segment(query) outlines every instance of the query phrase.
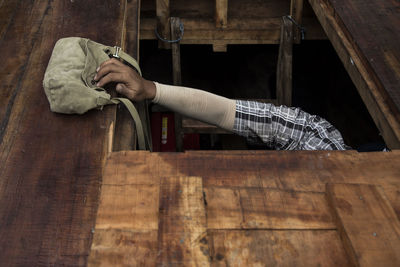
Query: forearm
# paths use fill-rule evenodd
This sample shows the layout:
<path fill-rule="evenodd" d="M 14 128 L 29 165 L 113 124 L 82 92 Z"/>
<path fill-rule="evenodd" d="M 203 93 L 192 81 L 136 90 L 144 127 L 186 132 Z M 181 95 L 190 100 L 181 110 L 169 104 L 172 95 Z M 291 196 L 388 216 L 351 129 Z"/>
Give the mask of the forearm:
<path fill-rule="evenodd" d="M 155 82 L 156 88 L 155 96 L 152 102 L 157 103 L 183 115 L 188 117 L 212 124 L 232 132 L 234 126 L 236 107 L 236 101 L 200 90 L 184 87 L 165 85 Z"/>

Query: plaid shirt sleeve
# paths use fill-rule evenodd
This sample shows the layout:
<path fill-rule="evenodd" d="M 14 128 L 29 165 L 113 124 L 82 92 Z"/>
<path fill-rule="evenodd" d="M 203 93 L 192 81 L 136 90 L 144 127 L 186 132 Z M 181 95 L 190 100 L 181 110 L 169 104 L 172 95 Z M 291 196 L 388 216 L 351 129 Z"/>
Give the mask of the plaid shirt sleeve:
<path fill-rule="evenodd" d="M 274 106 L 273 104 L 250 101 L 236 100 L 236 113 L 233 131 L 238 134 L 245 137 L 249 141 L 255 143 L 264 143 L 273 149 L 282 150 L 343 150 L 351 148 L 345 144 L 339 131 L 327 121 L 318 116 L 309 114 L 298 108 L 292 108 L 284 106 Z"/>

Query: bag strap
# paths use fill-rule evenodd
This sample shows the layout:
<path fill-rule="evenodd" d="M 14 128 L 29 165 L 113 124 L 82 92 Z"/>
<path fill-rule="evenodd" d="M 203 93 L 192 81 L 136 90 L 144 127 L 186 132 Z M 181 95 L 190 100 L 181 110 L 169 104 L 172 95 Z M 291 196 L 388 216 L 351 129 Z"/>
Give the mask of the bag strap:
<path fill-rule="evenodd" d="M 128 63 L 134 68 L 137 70 L 141 77 L 142 75 L 139 65 L 135 59 L 133 58 L 128 54 L 123 51 L 120 47 L 116 46 L 114 47 L 106 47 L 104 50 L 106 53 L 116 58 L 120 58 L 127 62 Z"/>
<path fill-rule="evenodd" d="M 147 129 L 144 128 L 137 110 L 130 100 L 126 98 L 112 98 L 111 101 L 116 104 L 123 103 L 128 110 L 135 123 L 137 135 L 138 135 L 138 144 L 139 150 L 148 150 L 152 151 L 152 148 L 148 133 L 147 134 Z"/>
<path fill-rule="evenodd" d="M 123 103 L 128 110 L 133 119 L 135 123 L 138 137 L 138 142 L 139 150 L 148 150 L 152 151 L 152 145 L 150 141 L 149 135 L 146 128 L 143 127 L 140 117 L 135 107 L 129 99 L 125 98 L 112 98 L 111 101 L 116 104 Z M 113 57 L 122 59 L 128 63 L 134 68 L 136 69 L 138 73 L 142 76 L 141 70 L 137 61 L 128 54 L 123 51 L 120 47 L 114 46 L 116 47 L 105 47 L 104 52 Z"/>

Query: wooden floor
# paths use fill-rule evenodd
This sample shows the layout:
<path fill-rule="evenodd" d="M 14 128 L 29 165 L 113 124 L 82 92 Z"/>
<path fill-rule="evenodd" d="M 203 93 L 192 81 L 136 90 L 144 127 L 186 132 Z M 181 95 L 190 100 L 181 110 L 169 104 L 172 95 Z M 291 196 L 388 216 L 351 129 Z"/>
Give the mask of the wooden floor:
<path fill-rule="evenodd" d="M 123 152 L 111 154 L 107 162 L 102 184 L 100 201 L 89 261 L 90 266 L 210 266 L 347 266 L 353 264 L 363 266 L 398 266 L 400 262 L 399 250 L 400 244 L 400 151 L 374 153 L 306 151 L 289 152 L 275 151 L 264 152 L 256 151 L 214 151 L 206 152 L 175 153 Z"/>

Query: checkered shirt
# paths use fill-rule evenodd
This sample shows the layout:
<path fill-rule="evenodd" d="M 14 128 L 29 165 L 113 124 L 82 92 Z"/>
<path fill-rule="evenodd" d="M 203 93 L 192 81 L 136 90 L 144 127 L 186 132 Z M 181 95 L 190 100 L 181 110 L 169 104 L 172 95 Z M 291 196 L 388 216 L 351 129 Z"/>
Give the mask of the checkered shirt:
<path fill-rule="evenodd" d="M 283 150 L 343 150 L 351 148 L 345 144 L 339 131 L 327 121 L 318 116 L 309 114 L 298 108 L 294 108 L 283 106 L 274 106 L 273 104 L 250 101 L 236 100 L 236 112 L 233 132 L 245 137 L 250 143 L 263 143 L 267 145 L 272 149 Z"/>

